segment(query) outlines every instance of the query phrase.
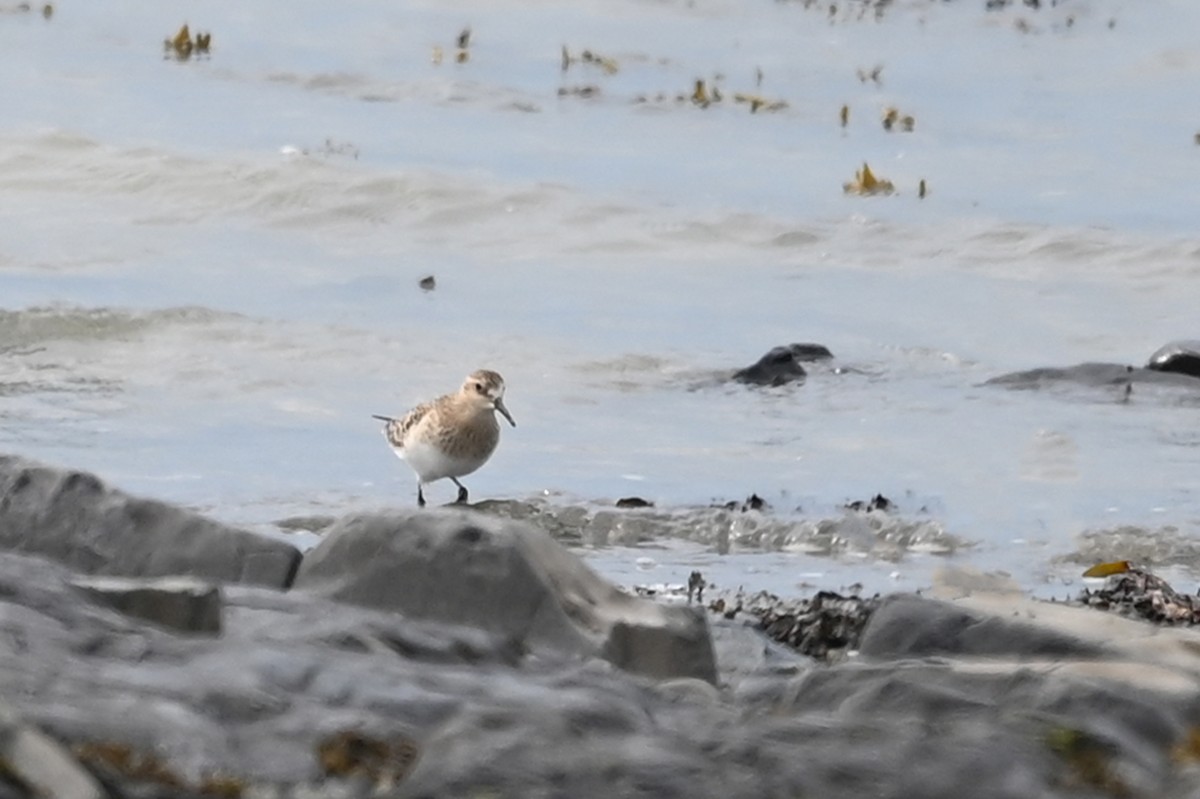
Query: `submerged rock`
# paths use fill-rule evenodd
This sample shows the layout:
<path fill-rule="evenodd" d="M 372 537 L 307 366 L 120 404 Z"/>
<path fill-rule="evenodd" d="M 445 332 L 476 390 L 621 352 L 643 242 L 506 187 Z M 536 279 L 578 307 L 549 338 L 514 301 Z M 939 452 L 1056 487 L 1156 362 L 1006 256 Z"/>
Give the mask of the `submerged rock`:
<path fill-rule="evenodd" d="M 829 359 L 833 357 L 829 349 L 822 345 L 810 343 L 795 343 L 788 345 L 774 347 L 751 366 L 740 369 L 732 375 L 734 380 L 750 385 L 779 386 L 804 379 L 807 373 L 800 363 Z"/>
<path fill-rule="evenodd" d="M 545 533 L 528 526 L 469 511 L 428 511 L 349 516 L 337 523 L 303 560 L 294 587 L 343 602 L 404 613 L 406 617 L 472 625 L 534 650 L 573 657 L 601 655 L 620 668 L 659 678 L 681 676 L 715 680 L 715 665 L 705 619 L 699 610 L 661 605 L 628 595 L 605 581 Z"/>
<path fill-rule="evenodd" d="M 1044 367 L 1004 374 L 985 381 L 985 385 L 994 385 L 1017 389 L 1036 389 L 1066 384 L 1098 388 L 1112 387 L 1125 392 L 1122 396 L 1128 396 L 1138 383 L 1191 388 L 1200 388 L 1200 383 L 1194 379 L 1200 377 L 1200 340 L 1170 342 L 1151 355 L 1145 367 L 1103 362 L 1091 362 L 1065 367 Z"/>

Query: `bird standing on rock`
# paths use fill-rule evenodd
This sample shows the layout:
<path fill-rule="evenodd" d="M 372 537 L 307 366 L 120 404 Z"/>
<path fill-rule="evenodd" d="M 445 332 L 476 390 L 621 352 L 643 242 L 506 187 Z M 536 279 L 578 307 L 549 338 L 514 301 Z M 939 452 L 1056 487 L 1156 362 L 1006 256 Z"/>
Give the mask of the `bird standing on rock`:
<path fill-rule="evenodd" d="M 459 391 L 419 405 L 401 417 L 372 416 L 386 423 L 383 433 L 396 455 L 407 462 L 418 477 L 418 506 L 424 507 L 423 485 L 448 477 L 458 486 L 457 504 L 466 503 L 469 493 L 458 479 L 475 471 L 488 461 L 498 444 L 500 428 L 495 416 L 497 410 L 515 428 L 516 424 L 503 402 L 505 383 L 500 374 L 490 370 L 478 370 L 468 376 Z"/>

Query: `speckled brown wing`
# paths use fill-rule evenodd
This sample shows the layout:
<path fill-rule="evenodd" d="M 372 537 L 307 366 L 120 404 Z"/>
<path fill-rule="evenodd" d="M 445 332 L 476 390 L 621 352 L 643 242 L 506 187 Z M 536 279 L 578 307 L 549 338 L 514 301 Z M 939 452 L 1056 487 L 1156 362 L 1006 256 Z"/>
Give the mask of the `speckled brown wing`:
<path fill-rule="evenodd" d="M 383 433 L 391 446 L 397 449 L 403 449 L 405 438 L 410 430 L 416 426 L 421 420 L 427 416 L 434 406 L 435 402 L 427 402 L 417 406 L 402 417 L 392 417 L 376 415 L 372 417 L 387 422 Z"/>

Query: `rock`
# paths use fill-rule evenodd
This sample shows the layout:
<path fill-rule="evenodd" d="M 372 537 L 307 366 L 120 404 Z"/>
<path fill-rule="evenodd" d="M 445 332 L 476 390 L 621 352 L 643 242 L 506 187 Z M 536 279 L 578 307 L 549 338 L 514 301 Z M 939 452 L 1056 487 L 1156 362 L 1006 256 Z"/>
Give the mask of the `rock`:
<path fill-rule="evenodd" d="M 733 796 L 1028 799 L 1086 796 L 1183 797 L 1195 791 L 1195 758 L 1186 747 L 1200 714 L 1200 634 L 1181 628 L 1162 628 L 1085 608 L 1033 601 L 984 581 L 949 581 L 953 599 L 923 599 L 933 619 L 954 619 L 946 605 L 971 619 L 977 628 L 1020 625 L 1038 641 L 1052 635 L 1089 644 L 1086 656 L 1034 657 L 1023 639 L 1006 633 L 984 659 L 972 653 L 919 656 L 915 647 L 897 647 L 827 665 L 781 651 L 746 626 L 722 626 L 720 650 L 750 653 L 721 667 L 726 686 L 687 678 L 651 682 L 598 659 L 518 656 L 497 634 L 334 602 L 309 592 L 226 585 L 222 637 L 176 636 L 86 600 L 73 583 L 80 577 L 49 561 L 0 552 L 0 608 L 5 644 L 0 649 L 0 693 L 58 755 L 65 744 L 114 797 L 235 796 L 285 799 L 370 796 L 538 796 L 723 799 Z M 470 514 L 433 514 L 428 529 L 462 530 Z M 563 590 L 589 588 L 551 562 L 537 579 L 567 576 Z M 491 552 L 494 572 L 504 571 L 500 546 L 473 548 L 477 560 Z M 421 542 L 430 532 L 419 525 L 392 530 Z M 381 559 L 390 561 L 388 541 L 377 539 Z M 486 536 L 503 537 L 478 519 Z M 898 625 L 922 614 L 895 615 Z"/>
<path fill-rule="evenodd" d="M 186 633 L 217 635 L 221 630 L 222 597 L 219 587 L 187 577 L 147 579 L 105 577 L 75 578 L 72 583 L 83 592 L 125 614 L 151 622 L 163 627 Z"/>
<path fill-rule="evenodd" d="M 687 608 L 661 605 L 625 594 L 602 579 L 545 533 L 527 525 L 467 511 L 451 511 L 353 515 L 340 520 L 304 558 L 293 587 L 342 602 L 399 612 L 410 618 L 445 621 L 474 626 L 537 651 L 577 657 L 601 655 L 620 668 L 655 677 L 694 677 L 714 681 L 715 663 L 704 615 Z"/>
<path fill-rule="evenodd" d="M 739 370 L 732 375 L 734 380 L 750 385 L 779 386 L 792 382 L 803 380 L 807 374 L 801 363 L 833 358 L 831 351 L 822 345 L 809 343 L 795 343 L 788 345 L 775 347 L 769 351 L 754 364 Z"/>
<path fill-rule="evenodd" d="M 1036 389 L 1064 385 L 1076 385 L 1097 388 L 1111 387 L 1125 390 L 1126 395 L 1131 394 L 1138 383 L 1154 386 L 1175 386 L 1192 389 L 1200 387 L 1195 378 L 1200 377 L 1200 340 L 1181 340 L 1168 343 L 1151 355 L 1145 367 L 1135 367 L 1116 363 L 1090 362 L 1067 367 L 1044 367 L 1010 373 L 989 379 L 984 384 L 1017 389 Z"/>
<path fill-rule="evenodd" d="M 1104 653 L 1104 648 L 1070 635 L 993 614 L 975 612 L 956 603 L 903 594 L 888 596 L 875 611 L 862 633 L 859 650 L 863 656 L 893 659 L 950 655 L 965 656 L 994 656 L 1000 654 L 1033 657 L 1096 657 Z"/>
<path fill-rule="evenodd" d="M 52 558 L 84 573 L 134 577 L 186 575 L 228 583 L 242 582 L 281 588 L 287 587 L 301 558 L 298 550 L 291 545 L 227 526 L 162 502 L 133 497 L 108 486 L 90 473 L 47 467 L 15 456 L 0 456 L 0 549 L 30 553 Z"/>
<path fill-rule="evenodd" d="M 1147 369 L 1163 372 L 1183 374 L 1192 377 L 1200 377 L 1200 340 L 1182 340 L 1168 343 L 1151 355 L 1147 364 Z"/>
<path fill-rule="evenodd" d="M 21 722 L 9 708 L 0 708 L 0 771 L 30 789 L 34 796 L 49 797 L 56 799 L 103 799 L 107 795 L 92 775 L 75 760 L 66 749 L 40 731 Z"/>
<path fill-rule="evenodd" d="M 742 615 L 753 618 L 757 627 L 770 639 L 786 645 L 801 654 L 820 660 L 837 660 L 850 651 L 857 650 L 865 627 L 880 604 L 879 597 L 843 596 L 833 592 L 823 591 L 808 599 L 786 600 L 766 592 L 759 592 L 749 595 L 739 592 L 730 597 L 719 597 L 709 608 L 730 620 Z"/>

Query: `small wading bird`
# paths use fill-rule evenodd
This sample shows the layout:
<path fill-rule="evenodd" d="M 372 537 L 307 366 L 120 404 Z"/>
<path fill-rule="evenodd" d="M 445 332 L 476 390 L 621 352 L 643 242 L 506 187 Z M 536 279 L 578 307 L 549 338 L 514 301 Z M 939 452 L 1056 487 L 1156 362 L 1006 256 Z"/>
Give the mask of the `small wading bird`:
<path fill-rule="evenodd" d="M 500 429 L 494 413 L 498 410 L 515 429 L 516 424 L 503 402 L 505 382 L 499 373 L 489 370 L 478 370 L 468 376 L 459 391 L 419 405 L 401 417 L 372 416 L 386 423 L 383 433 L 396 455 L 407 462 L 418 477 L 418 506 L 425 507 L 424 485 L 449 476 L 458 488 L 457 503 L 466 503 L 469 493 L 458 478 L 474 472 L 488 460 L 498 444 Z"/>

